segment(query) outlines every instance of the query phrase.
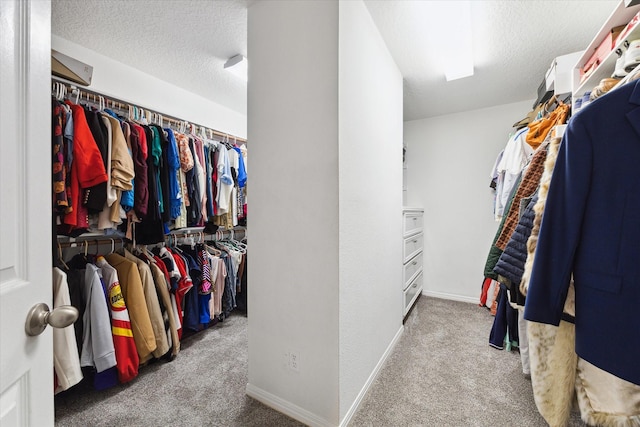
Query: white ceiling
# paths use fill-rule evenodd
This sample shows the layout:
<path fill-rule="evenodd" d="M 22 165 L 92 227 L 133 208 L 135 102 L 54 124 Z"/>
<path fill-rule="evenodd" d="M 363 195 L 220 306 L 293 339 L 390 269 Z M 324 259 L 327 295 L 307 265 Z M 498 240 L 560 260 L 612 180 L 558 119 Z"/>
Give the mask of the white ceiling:
<path fill-rule="evenodd" d="M 409 120 L 480 108 L 535 98 L 537 88 L 554 57 L 585 49 L 619 0 L 547 1 L 472 1 L 472 22 L 475 70 L 473 77 L 447 82 L 434 57 L 433 43 L 447 43 L 447 33 L 436 39 L 423 36 L 426 21 L 415 10 L 426 7 L 427 1 L 364 0 L 404 78 L 404 118 Z M 246 115 L 246 83 L 222 69 L 224 62 L 236 53 L 247 55 L 247 8 L 251 0 L 137 0 L 52 0 L 52 33 L 179 86 Z"/>
<path fill-rule="evenodd" d="M 366 4 L 404 77 L 404 119 L 410 120 L 536 98 L 537 89 L 553 59 L 557 56 L 585 49 L 617 4 L 618 0 L 602 1 L 471 1 L 471 9 L 475 71 L 474 76 L 464 79 L 446 82 L 442 71 L 433 65 L 438 62 L 432 55 L 433 50 L 432 43 L 447 43 L 447 35 L 443 34 L 438 40 L 426 40 L 423 34 L 420 17 L 416 19 L 416 6 L 429 2 L 411 1 L 382 1 L 368 0 Z"/>

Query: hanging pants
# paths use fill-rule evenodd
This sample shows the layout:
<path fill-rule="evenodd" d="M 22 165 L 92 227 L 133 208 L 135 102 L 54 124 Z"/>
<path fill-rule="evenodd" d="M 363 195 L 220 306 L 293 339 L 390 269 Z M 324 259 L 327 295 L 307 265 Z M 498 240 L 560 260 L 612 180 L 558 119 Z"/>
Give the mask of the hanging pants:
<path fill-rule="evenodd" d="M 517 345 L 518 341 L 518 312 L 509 304 L 506 286 L 501 283 L 498 298 L 498 305 L 492 329 L 490 334 L 489 345 L 498 349 L 503 349 L 506 339 L 508 348 L 513 344 Z"/>

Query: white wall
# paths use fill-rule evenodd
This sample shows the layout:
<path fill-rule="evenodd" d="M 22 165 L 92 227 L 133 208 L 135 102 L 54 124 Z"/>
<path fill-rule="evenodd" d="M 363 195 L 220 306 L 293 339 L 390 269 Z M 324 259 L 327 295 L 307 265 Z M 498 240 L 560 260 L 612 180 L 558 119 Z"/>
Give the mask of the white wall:
<path fill-rule="evenodd" d="M 339 117 L 340 289 L 340 416 L 349 418 L 366 389 L 369 379 L 402 329 L 402 163 L 403 97 L 402 76 L 388 50 L 363 2 L 358 0 L 340 3 L 339 76 Z"/>
<path fill-rule="evenodd" d="M 251 219 L 252 262 L 248 265 L 253 287 L 249 295 L 249 375 L 248 394 L 310 425 L 335 426 L 347 423 L 402 330 L 402 257 L 401 216 L 402 194 L 402 78 L 362 1 L 344 2 L 332 1 L 313 2 L 270 1 L 252 3 L 248 12 L 250 70 L 248 94 L 249 138 L 252 142 L 252 162 Z M 300 372 L 292 372 L 282 355 L 292 350 L 300 354 Z"/>
<path fill-rule="evenodd" d="M 169 115 L 239 137 L 246 138 L 247 133 L 246 116 L 207 99 L 197 94 L 193 93 L 91 50 L 73 42 L 52 34 L 52 48 L 62 53 L 93 66 L 93 74 L 92 83 L 88 89 L 129 102 L 138 106 Z"/>
<path fill-rule="evenodd" d="M 425 275 L 424 294 L 473 302 L 478 302 L 483 276 L 484 264 L 498 225 L 493 218 L 493 193 L 489 187 L 491 170 L 497 156 L 507 143 L 513 124 L 525 116 L 531 110 L 532 100 L 426 119 L 404 122 L 404 136 L 407 147 L 407 205 L 425 207 L 424 243 L 424 269 Z"/>
<path fill-rule="evenodd" d="M 339 306 L 338 245 L 338 7 L 337 1 L 309 2 L 272 1 L 252 3 L 248 11 L 248 55 L 251 59 L 248 93 L 248 135 L 251 142 L 250 234 L 251 244 L 251 262 L 247 265 L 252 288 L 249 294 L 249 375 L 248 394 L 308 424 L 317 425 L 337 425 L 339 417 L 338 396 L 338 310 Z M 292 350 L 300 354 L 299 373 L 288 369 L 283 354 Z"/>

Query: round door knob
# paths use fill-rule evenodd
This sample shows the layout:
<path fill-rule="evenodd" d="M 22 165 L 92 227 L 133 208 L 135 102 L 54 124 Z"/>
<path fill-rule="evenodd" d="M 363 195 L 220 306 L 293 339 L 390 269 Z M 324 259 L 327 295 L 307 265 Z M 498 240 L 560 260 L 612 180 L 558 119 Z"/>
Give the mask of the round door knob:
<path fill-rule="evenodd" d="M 38 303 L 31 308 L 27 316 L 25 327 L 26 335 L 33 336 L 41 334 L 45 329 L 48 324 L 55 328 L 63 328 L 72 324 L 77 320 L 79 313 L 75 307 L 68 305 L 61 306 L 56 308 L 52 311 L 49 311 L 48 305 L 44 303 Z"/>

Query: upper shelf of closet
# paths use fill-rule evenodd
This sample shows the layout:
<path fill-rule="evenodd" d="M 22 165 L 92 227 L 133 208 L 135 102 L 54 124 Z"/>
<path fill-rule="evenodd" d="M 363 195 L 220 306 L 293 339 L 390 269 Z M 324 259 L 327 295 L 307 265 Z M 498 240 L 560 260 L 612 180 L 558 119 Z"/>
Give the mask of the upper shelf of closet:
<path fill-rule="evenodd" d="M 615 44 L 609 52 L 602 58 L 600 62 L 587 78 L 581 81 L 581 71 L 604 41 L 611 37 L 611 33 L 613 28 L 621 26 L 625 26 L 633 19 L 636 14 L 640 13 L 640 5 L 625 7 L 625 0 L 620 0 L 619 4 L 606 21 L 586 49 L 574 67 L 573 82 L 573 88 L 572 92 L 574 99 L 582 96 L 585 92 L 590 91 L 599 84 L 602 79 L 611 77 L 615 69 L 616 61 L 618 57 L 616 50 L 624 45 L 625 41 L 632 41 L 640 38 L 640 19 L 628 29 L 624 29 L 625 34 L 616 41 L 612 40 Z"/>

